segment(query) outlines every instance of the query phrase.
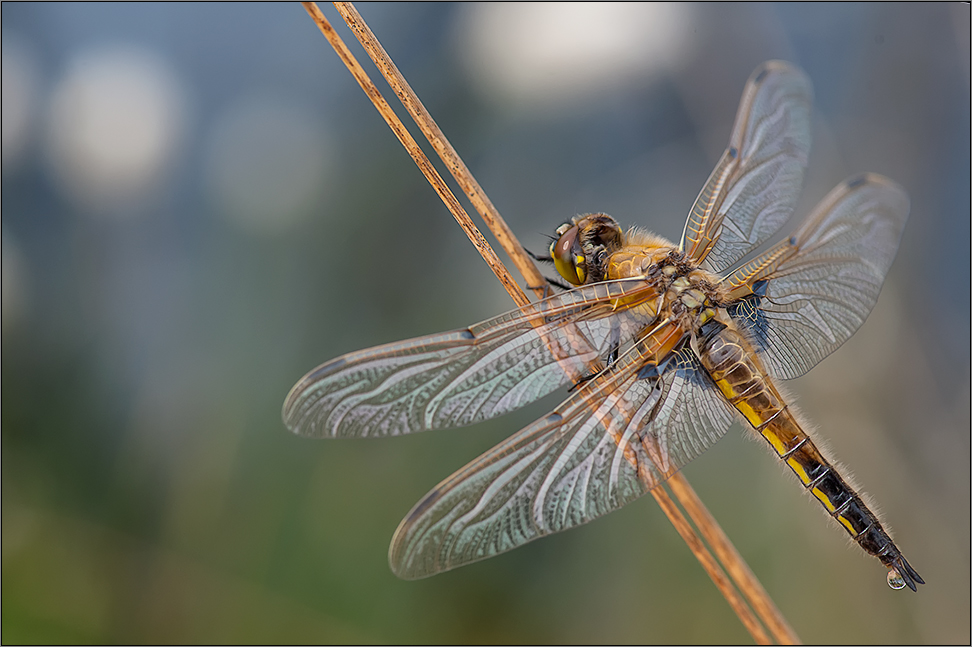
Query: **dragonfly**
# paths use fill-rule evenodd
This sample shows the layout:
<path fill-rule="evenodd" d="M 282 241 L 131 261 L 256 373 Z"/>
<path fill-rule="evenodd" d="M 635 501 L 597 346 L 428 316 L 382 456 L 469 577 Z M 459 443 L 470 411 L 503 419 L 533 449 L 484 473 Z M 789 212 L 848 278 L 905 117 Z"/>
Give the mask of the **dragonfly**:
<path fill-rule="evenodd" d="M 397 528 L 388 551 L 391 570 L 404 580 L 421 578 L 503 553 L 540 537 L 586 523 L 636 499 L 663 482 L 723 436 L 736 418 L 760 436 L 859 547 L 886 566 L 889 586 L 898 589 L 924 583 L 873 512 L 807 433 L 807 426 L 775 384 L 802 375 L 846 341 L 861 326 L 875 303 L 896 251 L 911 206 L 905 190 L 887 178 L 869 172 L 842 182 L 821 201 L 791 236 L 757 254 L 791 215 L 801 190 L 810 147 L 811 82 L 802 70 L 781 60 L 760 65 L 747 82 L 726 149 L 691 207 L 679 244 L 634 227 L 626 232 L 606 213 L 580 215 L 558 228 L 545 260 L 555 266 L 563 291 L 470 327 L 353 352 L 324 363 L 305 375 L 287 394 L 282 413 L 285 426 L 300 435 L 318 438 L 383 437 L 476 424 L 524 406 L 566 385 L 573 384 L 565 402 L 442 481 L 414 506 Z"/>

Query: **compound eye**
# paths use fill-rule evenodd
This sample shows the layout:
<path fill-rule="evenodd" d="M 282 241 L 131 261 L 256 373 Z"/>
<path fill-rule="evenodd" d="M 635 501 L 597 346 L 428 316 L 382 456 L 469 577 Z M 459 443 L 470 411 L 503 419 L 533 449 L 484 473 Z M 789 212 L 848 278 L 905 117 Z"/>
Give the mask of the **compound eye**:
<path fill-rule="evenodd" d="M 572 226 L 561 234 L 560 238 L 550 245 L 550 253 L 557 271 L 565 280 L 574 285 L 582 285 L 586 277 L 586 260 L 578 238 L 579 231 L 577 226 Z"/>

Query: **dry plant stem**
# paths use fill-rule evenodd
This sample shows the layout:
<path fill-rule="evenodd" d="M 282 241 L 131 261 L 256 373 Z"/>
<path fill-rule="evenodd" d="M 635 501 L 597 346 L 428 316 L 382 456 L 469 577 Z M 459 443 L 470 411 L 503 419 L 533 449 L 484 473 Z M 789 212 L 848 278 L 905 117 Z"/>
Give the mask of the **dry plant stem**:
<path fill-rule="evenodd" d="M 651 490 L 652 495 L 683 539 L 737 615 L 757 644 L 771 644 L 772 641 L 750 609 L 738 594 L 729 579 L 708 550 L 662 486 L 658 486 Z"/>
<path fill-rule="evenodd" d="M 461 160 L 358 13 L 349 3 L 334 3 L 427 137 L 530 285 L 539 288 L 546 282 Z M 527 304 L 526 297 L 506 271 L 442 180 L 326 19 L 314 3 L 303 3 L 306 9 L 435 189 L 516 303 L 520 306 Z M 662 488 L 654 488 L 652 494 L 758 644 L 765 644 L 771 641 L 697 534 Z M 697 497 L 690 497 L 684 505 L 705 537 L 721 538 L 731 548 L 725 535 Z M 768 627 L 789 629 L 782 617 L 777 621 L 762 616 L 766 609 L 777 609 L 758 585 L 741 586 Z M 724 545 L 718 553 L 732 576 L 751 572 L 734 549 L 725 549 Z M 778 642 L 797 642 L 791 630 L 787 634 L 773 631 Z M 678 498 L 685 488 L 672 489 Z M 681 474 L 674 477 L 687 484 Z"/>
<path fill-rule="evenodd" d="M 729 574 L 773 636 L 773 641 L 779 644 L 800 644 L 800 640 L 753 573 L 738 554 L 735 548 L 718 524 L 710 520 L 711 515 L 702 503 L 695 491 L 681 473 L 676 473 L 666 482 Z"/>
<path fill-rule="evenodd" d="M 472 222 L 468 215 L 395 114 L 317 6 L 311 2 L 305 2 L 303 5 L 359 84 L 375 105 L 383 117 L 452 214 L 490 268 L 515 301 L 518 306 L 528 305 L 529 301 L 503 264 L 498 259 L 486 240 Z"/>
<path fill-rule="evenodd" d="M 545 296 L 547 281 L 533 261 L 526 253 L 513 233 L 432 117 L 351 2 L 334 2 L 336 8 L 383 75 L 404 106 L 471 202 L 527 283 L 540 299 Z"/>

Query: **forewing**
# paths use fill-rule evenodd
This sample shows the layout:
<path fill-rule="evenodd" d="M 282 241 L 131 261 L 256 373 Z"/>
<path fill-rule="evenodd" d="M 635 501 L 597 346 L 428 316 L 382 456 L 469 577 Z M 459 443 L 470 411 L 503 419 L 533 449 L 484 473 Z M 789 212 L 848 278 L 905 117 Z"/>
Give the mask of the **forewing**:
<path fill-rule="evenodd" d="M 847 340 L 862 324 L 875 304 L 887 272 L 894 258 L 909 210 L 909 199 L 903 189 L 891 180 L 875 174 L 865 174 L 838 185 L 814 210 L 795 235 L 734 272 L 725 281 L 731 291 L 757 290 L 766 292 L 743 298 L 728 311 L 749 331 L 772 376 L 788 379 L 802 375 Z"/>
<path fill-rule="evenodd" d="M 499 554 L 545 535 L 580 525 L 634 500 L 665 479 L 720 438 L 732 421 L 732 411 L 687 347 L 675 351 L 659 377 L 639 378 L 639 368 L 644 362 L 633 349 L 609 370 L 576 391 L 569 399 L 549 415 L 533 423 L 449 477 L 423 498 L 400 524 L 389 549 L 391 569 L 401 578 L 418 579 Z"/>
<path fill-rule="evenodd" d="M 525 405 L 590 372 L 591 366 L 615 346 L 629 341 L 650 322 L 638 309 L 614 308 L 615 298 L 632 298 L 650 292 L 650 285 L 637 279 L 603 282 L 560 294 L 461 330 L 394 343 L 344 355 L 316 368 L 295 385 L 284 402 L 283 420 L 292 431 L 311 437 L 356 437 L 397 435 L 430 429 L 455 427 L 477 423 Z"/>
<path fill-rule="evenodd" d="M 790 216 L 799 197 L 809 153 L 811 136 L 810 117 L 812 90 L 810 81 L 800 69 L 781 61 L 770 61 L 759 66 L 748 81 L 742 97 L 728 147 L 700 193 L 688 217 L 682 237 L 681 248 L 689 257 L 712 271 L 720 271 L 729 267 L 771 236 Z"/>

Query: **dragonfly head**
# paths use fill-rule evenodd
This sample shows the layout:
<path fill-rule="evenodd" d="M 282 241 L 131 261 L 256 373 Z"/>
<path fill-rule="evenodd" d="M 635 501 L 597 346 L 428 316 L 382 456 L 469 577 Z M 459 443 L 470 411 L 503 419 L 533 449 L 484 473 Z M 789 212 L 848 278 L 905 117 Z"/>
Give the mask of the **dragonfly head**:
<path fill-rule="evenodd" d="M 604 269 L 607 257 L 621 247 L 623 240 L 622 230 L 615 220 L 606 214 L 589 214 L 573 218 L 572 222 L 560 226 L 556 231 L 558 238 L 551 244 L 550 255 L 559 274 L 572 285 L 579 285 L 601 281 L 605 275 Z"/>

